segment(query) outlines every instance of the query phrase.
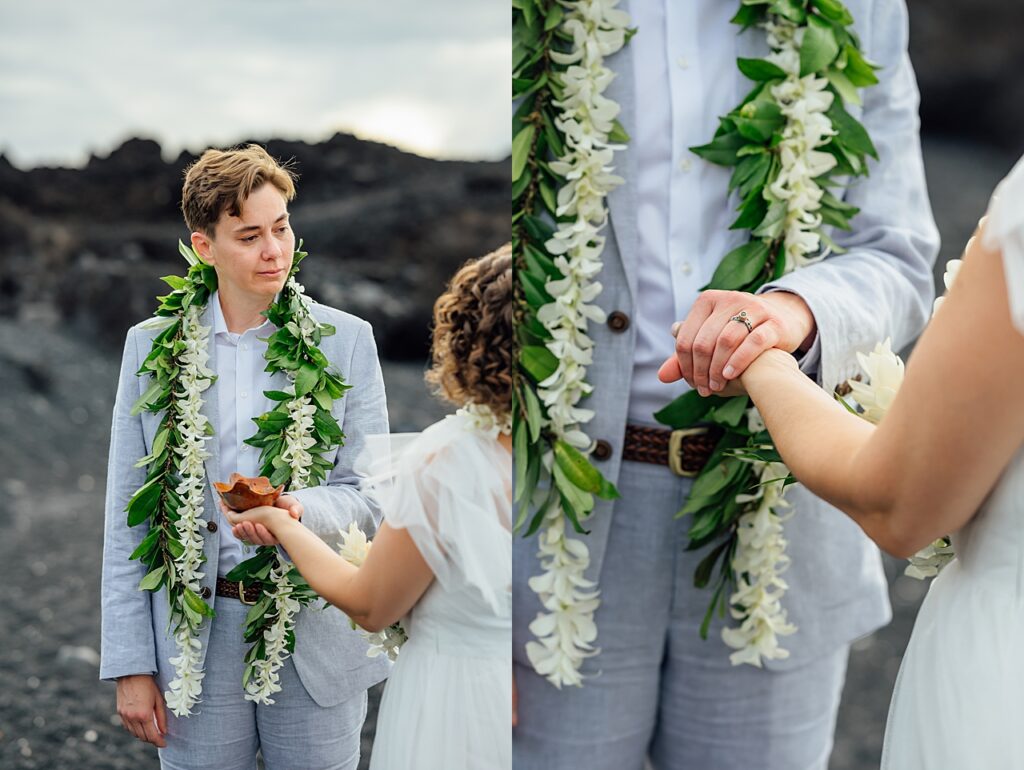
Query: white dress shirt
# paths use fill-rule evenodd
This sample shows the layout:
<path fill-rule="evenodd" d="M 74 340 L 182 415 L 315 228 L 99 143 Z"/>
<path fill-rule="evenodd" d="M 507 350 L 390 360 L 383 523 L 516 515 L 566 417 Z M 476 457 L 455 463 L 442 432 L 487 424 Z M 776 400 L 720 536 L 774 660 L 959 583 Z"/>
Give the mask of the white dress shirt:
<path fill-rule="evenodd" d="M 268 320 L 239 334 L 229 332 L 220 303 L 219 292 L 214 292 L 211 301 L 213 305 L 215 350 L 214 369 L 217 379 L 212 389 L 216 391 L 218 413 L 215 438 L 218 442 L 222 478 L 214 480 L 226 482 L 233 471 L 248 477 L 259 476 L 259 449 L 242 443 L 258 431 L 253 419 L 273 408 L 275 403 L 263 395 L 265 391 L 274 389 L 270 373 L 265 372 L 267 343 L 261 340 L 270 337 L 278 328 Z M 217 506 L 216 517 L 211 513 L 208 519 L 217 521 L 220 540 L 218 575 L 223 577 L 236 565 L 251 555 L 252 548 L 246 546 L 231 533 L 231 526 Z"/>
<path fill-rule="evenodd" d="M 670 331 L 673 322 L 683 320 L 725 254 L 750 238 L 747 230 L 728 230 L 737 215 L 735 197 L 727 194 L 732 169 L 707 163 L 688 149 L 711 141 L 720 117 L 734 108 L 753 85 L 737 74 L 736 57 L 752 55 L 740 45 L 740 27 L 729 23 L 738 5 L 717 0 L 689 0 L 683 3 L 660 0 L 632 0 L 628 9 L 639 32 L 629 44 L 634 58 L 635 122 L 629 151 L 635 154 L 637 215 L 637 300 L 634 310 L 637 337 L 628 416 L 630 422 L 653 424 L 653 414 L 689 388 L 684 381 L 667 385 L 658 381 L 657 370 L 674 349 Z M 762 35 L 757 29 L 743 35 Z"/>

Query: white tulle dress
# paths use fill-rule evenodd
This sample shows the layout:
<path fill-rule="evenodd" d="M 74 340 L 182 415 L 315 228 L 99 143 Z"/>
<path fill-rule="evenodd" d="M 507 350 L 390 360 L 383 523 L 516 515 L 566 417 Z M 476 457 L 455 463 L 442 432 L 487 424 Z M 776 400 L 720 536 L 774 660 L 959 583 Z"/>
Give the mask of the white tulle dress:
<path fill-rule="evenodd" d="M 882 770 L 1024 770 L 1024 447 L 1019 449 L 978 514 L 952 539 L 956 557 L 935 579 L 922 606 L 897 679 L 888 721 L 882 761 Z M 989 208 L 985 245 L 1002 250 L 1012 318 L 1017 330 L 1024 334 L 1024 159 L 998 187 Z M 1003 376 L 995 366 L 991 372 L 974 373 L 978 376 Z"/>
<path fill-rule="evenodd" d="M 371 770 L 511 770 L 511 454 L 497 441 L 497 429 L 484 430 L 472 416 L 461 412 L 432 425 L 401 450 L 396 461 L 394 486 L 382 494 L 385 520 L 391 527 L 407 529 L 436 578 L 403 622 L 408 635 L 384 691 L 370 763 Z"/>

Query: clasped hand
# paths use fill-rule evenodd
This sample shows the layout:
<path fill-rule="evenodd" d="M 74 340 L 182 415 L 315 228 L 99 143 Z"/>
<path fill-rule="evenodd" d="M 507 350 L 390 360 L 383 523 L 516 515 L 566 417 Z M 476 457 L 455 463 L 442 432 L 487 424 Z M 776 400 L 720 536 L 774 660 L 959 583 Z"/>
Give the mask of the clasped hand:
<path fill-rule="evenodd" d="M 683 379 L 702 396 L 716 395 L 725 396 L 739 395 L 744 392 L 738 378 L 754 360 L 766 350 L 777 348 L 790 352 L 809 347 L 816 331 L 814 318 L 807 304 L 798 295 L 782 291 L 756 295 L 744 292 L 708 290 L 701 294 L 684 321 L 674 324 L 672 330 L 675 341 L 675 353 L 664 362 L 658 372 L 659 380 L 668 383 Z M 743 311 L 750 324 L 750 331 L 742 321 L 732 320 Z"/>
<path fill-rule="evenodd" d="M 282 495 L 276 502 L 275 507 L 264 506 L 243 512 L 236 512 L 227 507 L 221 499 L 220 504 L 221 508 L 232 527 L 232 534 L 240 540 L 257 546 L 275 546 L 280 544 L 272 531 L 275 517 L 287 515 L 296 520 L 301 520 L 304 512 L 303 504 L 291 495 Z"/>

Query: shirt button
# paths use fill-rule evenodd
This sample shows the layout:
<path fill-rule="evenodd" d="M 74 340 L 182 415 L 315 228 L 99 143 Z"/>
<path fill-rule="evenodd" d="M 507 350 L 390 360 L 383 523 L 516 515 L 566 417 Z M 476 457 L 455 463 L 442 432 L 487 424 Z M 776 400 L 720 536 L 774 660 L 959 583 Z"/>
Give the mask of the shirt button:
<path fill-rule="evenodd" d="M 242 398 L 246 398 L 247 396 L 247 391 L 243 391 L 240 393 L 240 397 Z"/>
<path fill-rule="evenodd" d="M 241 452 L 246 452 L 249 450 L 249 446 L 247 445 L 243 445 L 241 448 Z"/>
<path fill-rule="evenodd" d="M 688 262 L 683 262 L 680 266 L 680 270 L 684 275 L 688 276 L 692 274 L 693 270 L 692 265 Z"/>
<path fill-rule="evenodd" d="M 200 592 L 200 597 L 205 600 L 210 598 L 212 594 L 211 589 L 207 586 L 203 586 Z"/>
<path fill-rule="evenodd" d="M 683 173 L 689 172 L 692 168 L 692 160 L 688 157 L 684 157 L 679 163 L 679 168 Z"/>
<path fill-rule="evenodd" d="M 609 442 L 601 439 L 596 442 L 592 455 L 596 460 L 606 460 L 610 458 L 612 454 L 612 448 Z"/>
<path fill-rule="evenodd" d="M 247 351 L 249 348 L 249 347 L 248 343 L 243 343 L 241 347 L 243 351 Z"/>
<path fill-rule="evenodd" d="M 630 320 L 628 315 L 620 311 L 613 311 L 608 317 L 607 324 L 613 332 L 622 332 L 626 330 L 630 324 Z"/>
<path fill-rule="evenodd" d="M 687 58 L 681 55 L 676 61 L 679 68 L 685 70 L 689 68 L 689 62 Z"/>
<path fill-rule="evenodd" d="M 212 521 L 207 522 L 207 530 L 212 533 L 217 532 L 218 528 L 217 522 Z"/>

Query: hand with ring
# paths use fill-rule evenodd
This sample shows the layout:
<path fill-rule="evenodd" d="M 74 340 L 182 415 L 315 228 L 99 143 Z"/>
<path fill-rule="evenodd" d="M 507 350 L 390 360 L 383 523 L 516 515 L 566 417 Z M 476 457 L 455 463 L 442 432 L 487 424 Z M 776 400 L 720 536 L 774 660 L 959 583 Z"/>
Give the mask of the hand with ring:
<path fill-rule="evenodd" d="M 660 380 L 667 383 L 683 379 L 703 396 L 714 395 L 732 395 L 737 385 L 731 385 L 762 352 L 771 348 L 779 348 L 788 352 L 809 348 L 816 332 L 814 317 L 804 300 L 796 294 L 780 291 L 756 295 L 744 292 L 710 290 L 702 293 L 685 320 L 673 325 L 672 333 L 676 340 L 675 353 L 662 364 L 658 374 Z"/>

